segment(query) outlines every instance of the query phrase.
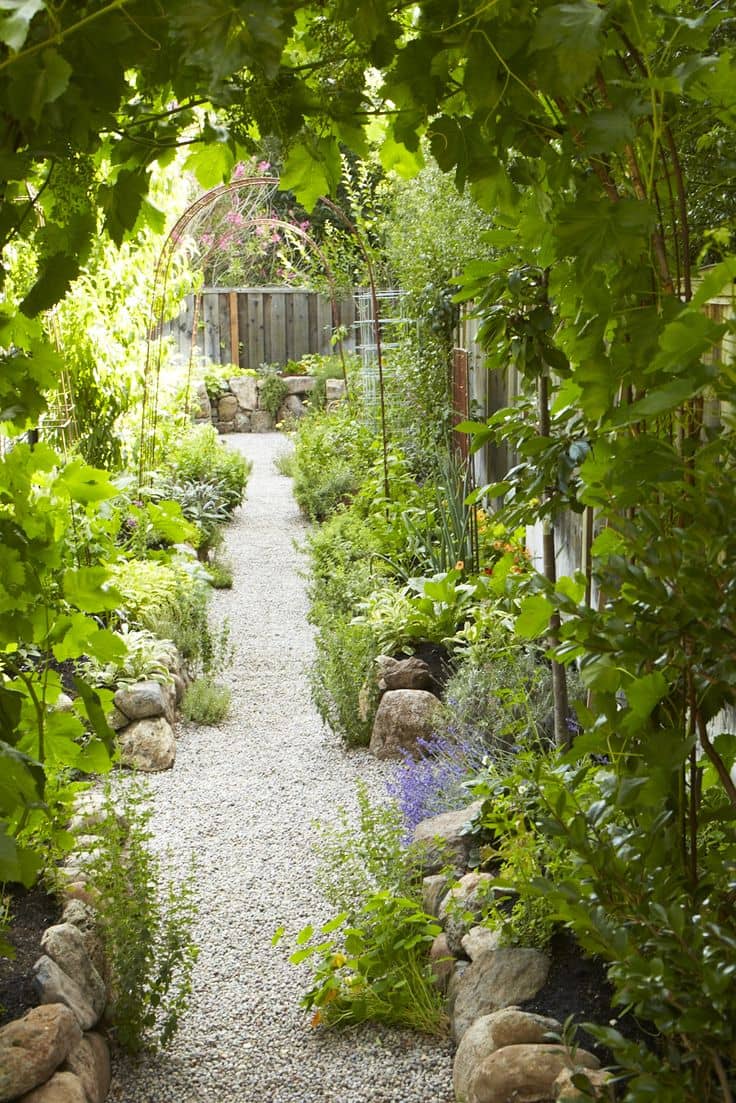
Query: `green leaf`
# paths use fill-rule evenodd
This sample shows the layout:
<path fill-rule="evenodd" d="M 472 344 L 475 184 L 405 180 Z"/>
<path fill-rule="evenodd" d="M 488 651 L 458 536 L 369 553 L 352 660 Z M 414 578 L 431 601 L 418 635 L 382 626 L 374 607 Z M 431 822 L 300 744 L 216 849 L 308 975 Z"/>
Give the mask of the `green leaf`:
<path fill-rule="evenodd" d="M 731 295 L 733 283 L 736 279 L 736 256 L 729 256 L 706 274 L 695 281 L 695 289 L 690 306 L 697 308 L 701 308 L 711 299 L 724 293 Z"/>
<path fill-rule="evenodd" d="M 313 925 L 309 924 L 300 931 L 296 938 L 297 945 L 302 945 L 310 940 L 314 933 Z"/>
<path fill-rule="evenodd" d="M 591 553 L 594 558 L 606 559 L 612 555 L 620 554 L 625 544 L 623 537 L 612 528 L 606 527 L 597 535 L 592 544 L 591 549 Z"/>
<path fill-rule="evenodd" d="M 7 818 L 20 806 L 36 805 L 43 801 L 45 782 L 43 767 L 38 762 L 11 746 L 6 742 L 0 740 L 0 814 Z"/>
<path fill-rule="evenodd" d="M 101 695 L 79 676 L 74 677 L 74 686 L 81 699 L 91 725 L 95 733 L 108 749 L 110 755 L 114 744 L 114 734 L 107 721 L 106 711 L 102 702 Z M 112 694 L 108 694 L 108 699 L 111 703 Z"/>
<path fill-rule="evenodd" d="M 307 947 L 291 954 L 288 960 L 292 964 L 297 965 L 308 959 L 314 955 L 316 951 L 316 947 Z"/>
<path fill-rule="evenodd" d="M 229 180 L 235 162 L 233 152 L 226 143 L 221 142 L 217 144 L 209 144 L 191 151 L 184 164 L 184 170 L 194 174 L 198 182 L 204 189 L 208 190 Z"/>
<path fill-rule="evenodd" d="M 525 598 L 521 604 L 521 611 L 515 622 L 515 634 L 523 638 L 534 639 L 546 634 L 549 627 L 550 618 L 554 607 L 544 595 L 538 594 Z"/>
<path fill-rule="evenodd" d="M 570 598 L 576 604 L 581 601 L 585 592 L 585 582 L 578 579 L 574 579 L 568 576 L 562 576 L 557 581 L 555 585 L 555 592 Z"/>
<path fill-rule="evenodd" d="M 638 717 L 643 719 L 650 715 L 655 706 L 668 692 L 668 684 L 664 676 L 659 672 L 655 672 L 636 679 L 625 686 L 626 699 L 631 710 Z"/>
<path fill-rule="evenodd" d="M 20 308 L 26 316 L 33 317 L 55 305 L 64 296 L 74 279 L 80 274 L 80 257 L 61 251 L 49 257 L 41 264 L 41 274 L 21 303 Z"/>
<path fill-rule="evenodd" d="M 44 0 L 1 0 L 0 5 L 0 10 L 10 13 L 0 17 L 0 41 L 6 44 L 11 50 L 18 51 L 23 45 L 27 37 L 31 22 L 34 16 L 45 8 Z"/>
<path fill-rule="evenodd" d="M 277 928 L 272 937 L 271 942 L 272 947 L 274 947 L 280 942 L 284 935 L 286 930 L 285 926 L 282 925 Z"/>
<path fill-rule="evenodd" d="M 343 912 L 322 926 L 321 931 L 322 934 L 331 934 L 341 926 L 342 926 L 348 917 L 349 913 L 347 912 Z"/>
<path fill-rule="evenodd" d="M 424 158 L 420 147 L 415 151 L 409 150 L 403 143 L 399 142 L 389 134 L 385 137 L 380 146 L 379 153 L 381 164 L 386 172 L 394 171 L 403 178 L 409 178 L 415 176 L 424 165 Z"/>
<path fill-rule="evenodd" d="M 91 613 L 115 609 L 123 603 L 123 596 L 110 585 L 108 568 L 96 566 L 65 571 L 63 577 L 63 589 L 64 595 L 71 605 L 82 611 Z"/>
<path fill-rule="evenodd" d="M 292 190 L 308 212 L 312 211 L 320 197 L 334 194 L 341 178 L 341 163 L 339 145 L 334 137 L 310 137 L 293 147 L 287 156 L 280 178 L 280 190 Z"/>
<path fill-rule="evenodd" d="M 109 473 L 84 463 L 82 460 L 76 459 L 66 464 L 59 475 L 57 485 L 68 493 L 72 501 L 85 504 L 108 500 L 115 497 L 119 492 L 111 481 Z"/>
<path fill-rule="evenodd" d="M 546 8 L 537 22 L 530 44 L 531 52 L 545 55 L 542 59 L 544 70 L 555 74 L 560 88 L 567 92 L 574 92 L 583 87 L 592 75 L 598 62 L 601 46 L 603 25 L 606 17 L 606 10 L 590 0 L 578 0 L 578 3 L 563 3 Z"/>

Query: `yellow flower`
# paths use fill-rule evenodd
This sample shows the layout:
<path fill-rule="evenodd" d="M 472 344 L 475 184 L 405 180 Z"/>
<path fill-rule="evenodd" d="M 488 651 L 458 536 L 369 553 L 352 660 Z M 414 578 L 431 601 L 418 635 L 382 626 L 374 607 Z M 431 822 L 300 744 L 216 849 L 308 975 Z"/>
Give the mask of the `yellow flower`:
<path fill-rule="evenodd" d="M 455 565 L 455 570 L 462 571 L 464 568 L 464 561 L 460 560 L 458 560 Z"/>
<path fill-rule="evenodd" d="M 347 960 L 346 956 L 341 953 L 336 953 L 332 955 L 331 964 L 333 969 L 337 969 L 345 965 Z"/>
<path fill-rule="evenodd" d="M 313 1014 L 310 1021 L 312 1027 L 315 1028 L 319 1026 L 322 1020 L 322 1013 L 318 1008 Z"/>

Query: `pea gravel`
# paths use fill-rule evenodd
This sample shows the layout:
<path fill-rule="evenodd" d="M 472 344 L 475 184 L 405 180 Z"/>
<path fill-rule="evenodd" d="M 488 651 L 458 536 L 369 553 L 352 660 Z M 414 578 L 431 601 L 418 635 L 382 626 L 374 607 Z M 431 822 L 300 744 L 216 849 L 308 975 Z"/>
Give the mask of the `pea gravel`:
<path fill-rule="evenodd" d="M 313 820 L 331 820 L 337 805 L 354 806 L 355 781 L 362 776 L 379 793 L 390 769 L 362 751 L 346 752 L 336 738 L 324 730 L 310 700 L 306 674 L 313 646 L 301 565 L 293 544 L 305 535 L 288 479 L 276 473 L 274 457 L 289 446 L 283 437 L 273 434 L 232 435 L 226 439 L 255 463 L 245 504 L 228 533 L 227 546 L 235 568 L 234 588 L 214 593 L 211 609 L 215 625 L 229 618 L 235 655 L 228 677 L 234 694 L 229 717 L 216 729 L 182 724 L 174 770 L 151 777 L 156 847 L 169 855 L 165 867 L 174 875 L 185 876 L 195 855 L 200 909 L 196 937 L 201 952 L 195 969 L 193 999 L 176 1038 L 164 1054 L 145 1058 L 137 1065 L 122 1057 L 115 1062 L 110 1103 L 445 1103 L 452 1101 L 450 1044 L 372 1025 L 341 1033 L 313 1031 L 298 1001 L 308 982 L 308 966 L 294 967 L 287 962 L 288 946 L 271 947 L 271 934 L 283 923 L 292 932 L 330 918 L 330 910 L 314 885 Z"/>

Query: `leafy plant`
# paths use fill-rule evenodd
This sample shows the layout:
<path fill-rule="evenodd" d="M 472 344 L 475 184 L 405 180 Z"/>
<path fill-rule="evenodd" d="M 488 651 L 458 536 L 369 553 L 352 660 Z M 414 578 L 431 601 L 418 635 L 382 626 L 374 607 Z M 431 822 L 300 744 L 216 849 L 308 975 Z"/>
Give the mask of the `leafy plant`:
<path fill-rule="evenodd" d="M 182 714 L 189 720 L 201 725 L 216 725 L 224 719 L 229 709 L 231 698 L 231 690 L 227 686 L 216 682 L 210 675 L 206 674 L 198 678 L 187 687 L 181 705 Z"/>
<path fill-rule="evenodd" d="M 216 552 L 215 556 L 207 565 L 207 569 L 210 579 L 210 583 L 214 589 L 228 589 L 232 588 L 234 579 L 234 568 L 231 560 L 223 554 Z"/>
<path fill-rule="evenodd" d="M 316 932 L 310 925 L 299 933 L 296 940 L 300 947 L 289 958 L 294 965 L 314 957 L 317 961 L 313 984 L 303 998 L 303 1006 L 312 1011 L 312 1025 L 343 1026 L 371 1020 L 412 1028 L 428 1034 L 444 1034 L 448 1027 L 441 996 L 429 968 L 427 949 L 442 929 L 434 918 L 423 913 L 413 900 L 384 891 L 370 895 L 354 919 L 343 913 Z M 314 938 L 319 939 L 315 945 L 304 945 Z"/>
<path fill-rule="evenodd" d="M 278 413 L 288 393 L 288 386 L 275 370 L 262 370 L 258 401 L 261 408 L 267 411 L 273 420 L 277 419 Z"/>
<path fill-rule="evenodd" d="M 175 1035 L 190 998 L 192 970 L 198 953 L 191 937 L 195 919 L 194 870 L 186 880 L 177 884 L 162 879 L 161 863 L 151 849 L 150 811 L 147 794 L 139 782 L 116 791 L 106 790 L 106 813 L 96 829 L 101 843 L 88 868 L 90 889 L 97 894 L 96 913 L 108 968 L 114 1038 L 129 1053 L 165 1046 Z"/>
<path fill-rule="evenodd" d="M 117 634 L 126 649 L 124 655 L 116 661 L 103 664 L 90 659 L 82 664 L 83 672 L 92 685 L 114 688 L 144 680 L 154 680 L 166 685 L 172 683 L 172 673 L 178 662 L 178 654 L 172 641 L 160 638 L 147 629 L 134 630 L 124 626 Z"/>
<path fill-rule="evenodd" d="M 192 428 L 188 434 L 174 447 L 167 459 L 167 466 L 171 474 L 172 481 L 187 484 L 206 483 L 216 488 L 227 516 L 231 516 L 237 506 L 241 503 L 252 465 L 243 455 L 221 442 L 213 426 L 206 425 Z"/>

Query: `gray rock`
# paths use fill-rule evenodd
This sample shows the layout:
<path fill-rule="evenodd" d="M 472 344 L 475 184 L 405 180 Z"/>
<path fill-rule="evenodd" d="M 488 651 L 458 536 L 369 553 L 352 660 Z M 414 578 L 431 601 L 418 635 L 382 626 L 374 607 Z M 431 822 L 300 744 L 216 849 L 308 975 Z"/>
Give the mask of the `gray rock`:
<path fill-rule="evenodd" d="M 432 694 L 423 690 L 400 689 L 386 692 L 381 699 L 374 721 L 369 750 L 378 758 L 400 757 L 403 751 L 417 754 L 417 740 L 430 738 L 435 721 L 438 704 L 437 698 Z"/>
<path fill-rule="evenodd" d="M 495 1051 L 510 1045 L 541 1043 L 549 1033 L 559 1032 L 562 1028 L 556 1020 L 533 1014 L 526 1013 L 517 1008 L 510 1007 L 476 1019 L 463 1035 L 455 1056 L 453 1068 L 453 1081 L 456 1103 L 467 1103 L 470 1081 L 478 1065 Z"/>
<path fill-rule="evenodd" d="M 193 404 L 193 414 L 196 419 L 207 420 L 211 419 L 212 407 L 210 399 L 204 383 L 200 383 L 196 386 L 195 393 L 195 401 Z"/>
<path fill-rule="evenodd" d="M 257 409 L 258 399 L 257 379 L 252 376 L 241 376 L 229 380 L 229 387 L 236 399 L 238 407 L 243 411 L 251 412 Z"/>
<path fill-rule="evenodd" d="M 251 429 L 253 433 L 269 432 L 273 429 L 274 425 L 273 419 L 268 411 L 259 409 L 253 412 L 251 416 Z"/>
<path fill-rule="evenodd" d="M 430 967 L 436 983 L 441 992 L 446 992 L 455 968 L 455 959 L 449 949 L 445 934 L 441 933 L 434 940 L 430 948 L 429 955 Z"/>
<path fill-rule="evenodd" d="M 219 420 L 225 422 L 233 420 L 238 412 L 239 404 L 237 397 L 233 394 L 225 394 L 219 398 L 217 405 Z"/>
<path fill-rule="evenodd" d="M 62 923 L 69 923 L 76 927 L 80 932 L 88 955 L 94 967 L 103 979 L 107 976 L 108 967 L 103 943 L 98 931 L 96 910 L 89 904 L 77 899 L 69 899 L 63 910 L 61 919 Z"/>
<path fill-rule="evenodd" d="M 111 1079 L 111 1064 L 109 1047 L 105 1039 L 98 1033 L 86 1033 L 76 1048 L 69 1053 L 62 1070 L 71 1072 L 80 1080 L 88 1103 L 104 1103 L 110 1087 Z"/>
<path fill-rule="evenodd" d="M 176 672 L 173 676 L 173 685 L 175 696 L 175 701 L 176 705 L 180 705 L 186 691 L 186 683 L 182 675 Z"/>
<path fill-rule="evenodd" d="M 247 413 L 239 411 L 233 420 L 233 431 L 238 433 L 249 432 L 251 431 L 251 415 Z"/>
<path fill-rule="evenodd" d="M 560 1103 L 584 1103 L 591 1099 L 612 1103 L 616 1097 L 612 1074 L 606 1070 L 577 1066 L 564 1069 L 557 1078 L 553 1086 L 554 1093 L 553 1098 Z M 573 1077 L 582 1072 L 585 1076 L 593 1093 L 585 1093 L 573 1084 Z"/>
<path fill-rule="evenodd" d="M 165 686 L 154 680 L 146 680 L 118 689 L 114 696 L 114 706 L 130 720 L 137 720 L 166 715 L 170 707 L 169 703 L 170 697 Z"/>
<path fill-rule="evenodd" d="M 54 712 L 69 713 L 73 711 L 74 707 L 74 700 L 67 694 L 61 691 L 53 705 Z"/>
<path fill-rule="evenodd" d="M 405 659 L 398 659 L 385 655 L 379 655 L 375 661 L 377 667 L 379 682 L 379 687 L 382 691 L 402 689 L 411 689 L 431 691 L 434 685 L 434 681 L 429 666 L 422 658 L 412 657 Z"/>
<path fill-rule="evenodd" d="M 502 931 L 482 926 L 473 926 L 462 938 L 461 943 L 463 951 L 468 958 L 472 961 L 482 954 L 499 949 L 502 944 Z"/>
<path fill-rule="evenodd" d="M 68 976 L 73 978 L 98 1018 L 102 1016 L 107 1000 L 106 987 L 100 975 L 90 959 L 82 932 L 72 923 L 63 923 L 47 928 L 42 937 L 41 948 L 59 967 Z"/>
<path fill-rule="evenodd" d="M 473 842 L 472 835 L 467 833 L 468 826 L 480 810 L 483 802 L 477 801 L 465 808 L 455 812 L 449 812 L 421 821 L 414 830 L 413 840 L 419 850 L 423 872 L 427 875 L 436 873 L 450 862 L 454 868 L 464 872 Z"/>
<path fill-rule="evenodd" d="M 304 416 L 305 408 L 303 403 L 297 395 L 287 395 L 279 411 L 278 420 L 279 421 L 289 418 L 299 418 Z"/>
<path fill-rule="evenodd" d="M 122 764 L 146 772 L 157 772 L 169 769 L 173 766 L 176 755 L 176 745 L 172 727 L 164 717 L 160 716 L 154 719 L 145 719 L 132 722 L 119 736 Z"/>
<path fill-rule="evenodd" d="M 314 390 L 316 383 L 315 377 L 311 376 L 283 376 L 283 382 L 287 387 L 289 396 L 296 396 L 308 394 Z"/>
<path fill-rule="evenodd" d="M 107 721 L 112 730 L 116 732 L 120 731 L 130 723 L 130 718 L 120 711 L 117 707 L 113 707 L 112 711 L 107 716 Z"/>
<path fill-rule="evenodd" d="M 346 394 L 346 388 L 344 380 L 338 379 L 326 379 L 326 402 L 338 401 L 344 398 Z"/>
<path fill-rule="evenodd" d="M 474 960 L 460 977 L 453 977 L 448 991 L 449 1007 L 453 1037 L 459 1042 L 467 1029 L 477 1018 L 502 1008 L 517 1005 L 535 996 L 545 983 L 549 969 L 549 958 L 538 950 L 528 948 L 506 947 L 480 955 Z"/>
<path fill-rule="evenodd" d="M 235 419 L 224 421 L 217 421 L 215 424 L 217 431 L 220 435 L 223 435 L 236 432 Z"/>
<path fill-rule="evenodd" d="M 79 1078 L 70 1071 L 57 1072 L 46 1084 L 23 1096 L 17 1103 L 88 1103 L 84 1088 Z"/>
<path fill-rule="evenodd" d="M 422 885 L 422 909 L 428 914 L 438 918 L 441 904 L 447 893 L 448 888 L 451 882 L 447 875 L 437 874 L 423 878 Z"/>
<path fill-rule="evenodd" d="M 480 1062 L 470 1080 L 468 1091 L 468 1103 L 507 1103 L 511 1099 L 517 1103 L 543 1103 L 554 1098 L 554 1084 L 562 1070 L 572 1065 L 571 1053 L 564 1045 L 538 1044 L 517 1044 L 499 1049 Z M 597 1069 L 600 1063 L 593 1055 L 579 1048 L 575 1053 L 575 1064 L 585 1068 Z"/>
<path fill-rule="evenodd" d="M 0 1103 L 15 1099 L 48 1080 L 82 1038 L 81 1030 L 74 1014 L 65 1004 L 54 1003 L 32 1009 L 23 1018 L 13 1021 L 0 1029 Z"/>
<path fill-rule="evenodd" d="M 463 951 L 462 940 L 471 926 L 476 924 L 483 918 L 493 894 L 494 877 L 489 874 L 472 871 L 464 875 L 450 890 L 443 899 L 440 906 L 438 918 L 443 925 L 450 949 L 453 954 L 460 955 Z"/>
<path fill-rule="evenodd" d="M 78 984 L 70 977 L 49 957 L 44 954 L 35 964 L 33 968 L 34 975 L 33 982 L 40 1003 L 45 1004 L 63 1003 L 73 1012 L 82 1030 L 89 1030 L 97 1023 L 98 1016 Z"/>
<path fill-rule="evenodd" d="M 103 829 L 110 815 L 114 815 L 117 822 L 120 826 L 127 829 L 127 825 L 124 815 L 116 804 L 112 801 L 112 814 L 110 803 L 102 791 L 86 790 L 78 795 L 74 802 L 74 813 L 69 824 L 69 830 L 79 836 L 98 834 Z"/>

